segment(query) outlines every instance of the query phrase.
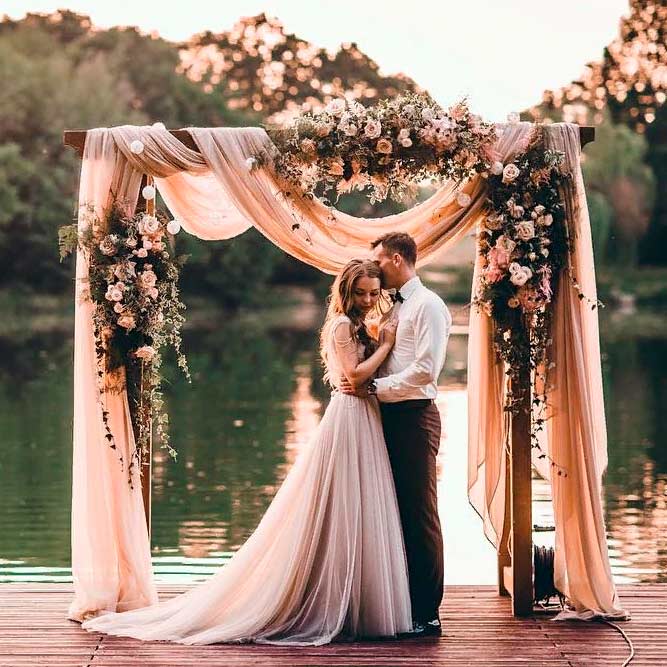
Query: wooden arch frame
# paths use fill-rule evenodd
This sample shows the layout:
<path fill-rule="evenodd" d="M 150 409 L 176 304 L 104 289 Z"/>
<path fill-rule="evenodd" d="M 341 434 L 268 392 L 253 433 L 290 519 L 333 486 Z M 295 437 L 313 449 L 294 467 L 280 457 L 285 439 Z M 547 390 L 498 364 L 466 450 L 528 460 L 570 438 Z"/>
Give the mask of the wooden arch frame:
<path fill-rule="evenodd" d="M 513 417 L 509 450 L 505 462 L 506 493 L 504 526 L 498 554 L 498 591 L 500 595 L 510 595 L 512 599 L 512 608 L 515 616 L 528 616 L 533 610 L 532 480 L 530 413 L 530 395 L 524 397 L 520 412 Z M 151 481 L 152 475 L 151 452 L 149 447 L 148 455 L 142 462 L 142 493 L 149 535 L 151 523 Z M 63 136 L 64 145 L 72 148 L 83 158 L 87 130 L 65 130 Z M 169 133 L 190 149 L 200 152 L 188 130 L 178 129 Z M 579 130 L 581 148 L 595 140 L 595 127 L 582 125 Z M 513 545 L 511 555 L 508 546 L 509 542 Z M 148 178 L 144 174 L 142 188 Z M 529 385 L 529 378 L 524 377 L 524 381 Z"/>

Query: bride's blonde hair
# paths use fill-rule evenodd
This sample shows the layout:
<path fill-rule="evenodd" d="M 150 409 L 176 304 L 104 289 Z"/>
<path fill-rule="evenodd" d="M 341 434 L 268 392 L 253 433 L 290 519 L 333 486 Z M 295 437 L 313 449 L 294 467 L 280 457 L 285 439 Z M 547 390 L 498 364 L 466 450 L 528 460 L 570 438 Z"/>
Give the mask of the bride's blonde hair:
<path fill-rule="evenodd" d="M 391 306 L 391 301 L 386 293 L 382 291 L 377 303 L 370 313 L 364 315 L 354 307 L 354 289 L 356 281 L 362 277 L 376 278 L 381 280 L 381 270 L 375 262 L 370 260 L 353 259 L 343 268 L 334 281 L 328 299 L 328 306 L 325 321 L 320 334 L 320 353 L 324 367 L 328 369 L 328 343 L 334 321 L 343 314 L 352 321 L 352 335 L 355 343 L 363 343 L 366 359 L 375 351 L 376 342 L 370 335 L 366 326 L 365 319 L 380 318 Z M 328 379 L 325 373 L 325 382 Z"/>

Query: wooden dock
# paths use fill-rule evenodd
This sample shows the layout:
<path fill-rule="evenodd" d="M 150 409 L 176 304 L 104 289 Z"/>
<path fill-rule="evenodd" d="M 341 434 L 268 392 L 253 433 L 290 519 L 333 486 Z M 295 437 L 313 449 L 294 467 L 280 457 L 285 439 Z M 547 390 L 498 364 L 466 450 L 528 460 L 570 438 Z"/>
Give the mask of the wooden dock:
<path fill-rule="evenodd" d="M 552 623 L 546 615 L 520 619 L 512 617 L 509 598 L 498 598 L 494 587 L 448 586 L 441 613 L 444 629 L 443 638 L 433 639 L 337 644 L 311 648 L 223 645 L 189 647 L 162 642 L 147 642 L 88 633 L 64 617 L 72 595 L 70 584 L 1 584 L 0 589 L 0 666 L 19 667 L 38 665 L 53 667 L 231 667 L 287 665 L 302 666 L 401 666 L 458 667 L 541 666 L 620 667 L 629 654 L 627 643 L 615 629 L 604 624 Z M 620 624 L 634 644 L 636 653 L 631 667 L 667 665 L 667 584 L 620 586 L 622 603 L 633 614 L 633 621 Z M 185 585 L 161 585 L 159 596 L 163 599 L 187 589 Z"/>

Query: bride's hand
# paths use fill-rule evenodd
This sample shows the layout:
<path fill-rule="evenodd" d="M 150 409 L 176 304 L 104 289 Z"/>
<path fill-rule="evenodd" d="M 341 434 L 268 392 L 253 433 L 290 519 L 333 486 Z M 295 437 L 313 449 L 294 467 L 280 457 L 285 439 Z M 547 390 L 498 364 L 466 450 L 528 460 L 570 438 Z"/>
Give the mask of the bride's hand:
<path fill-rule="evenodd" d="M 385 345 L 391 348 L 395 344 L 396 332 L 398 325 L 398 317 L 393 317 L 383 324 L 380 329 L 379 341 L 380 345 Z"/>

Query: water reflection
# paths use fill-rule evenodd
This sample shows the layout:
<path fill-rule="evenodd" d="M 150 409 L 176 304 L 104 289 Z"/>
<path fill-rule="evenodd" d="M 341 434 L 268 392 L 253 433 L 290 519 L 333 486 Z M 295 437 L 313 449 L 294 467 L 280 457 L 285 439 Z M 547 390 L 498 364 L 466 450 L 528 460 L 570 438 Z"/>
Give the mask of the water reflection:
<path fill-rule="evenodd" d="M 268 327 L 246 321 L 227 321 L 216 327 L 187 332 L 186 341 L 194 382 L 188 386 L 168 363 L 166 393 L 171 419 L 171 437 L 180 454 L 176 463 L 160 451 L 155 452 L 153 498 L 153 555 L 158 579 L 202 578 L 219 566 L 252 532 L 299 451 L 306 446 L 330 395 L 322 384 L 315 330 L 294 330 L 287 324 Z M 0 427 L 4 436 L 0 470 L 3 510 L 0 520 L 0 580 L 66 580 L 69 576 L 69 513 L 71 477 L 72 337 L 67 330 L 14 340 L 0 338 Z M 609 468 L 606 479 L 605 501 L 614 573 L 619 581 L 667 581 L 667 454 L 660 437 L 667 427 L 666 398 L 667 339 L 662 334 L 642 339 L 636 329 L 606 321 L 603 327 L 604 375 L 609 437 Z M 452 335 L 438 403 L 443 415 L 443 443 L 439 459 L 439 490 L 446 545 L 447 579 L 450 583 L 494 583 L 496 560 L 466 499 L 465 328 L 460 328 Z M 547 486 L 535 481 L 534 522 L 545 528 L 552 522 Z M 553 533 L 539 532 L 535 541 L 548 543 Z"/>

